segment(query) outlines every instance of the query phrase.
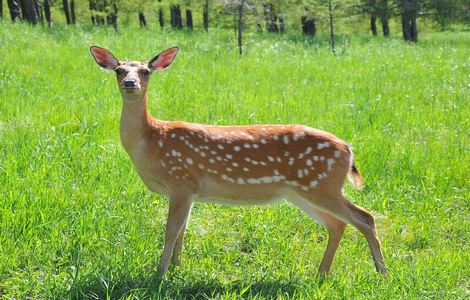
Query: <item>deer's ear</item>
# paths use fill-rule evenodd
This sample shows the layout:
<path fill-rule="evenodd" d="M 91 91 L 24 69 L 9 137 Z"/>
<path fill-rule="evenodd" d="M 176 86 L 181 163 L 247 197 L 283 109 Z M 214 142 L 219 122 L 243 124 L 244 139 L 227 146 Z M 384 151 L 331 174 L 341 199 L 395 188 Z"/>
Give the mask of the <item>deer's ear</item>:
<path fill-rule="evenodd" d="M 117 66 L 121 65 L 120 64 L 117 58 L 109 51 L 103 48 L 96 46 L 90 46 L 90 51 L 95 60 L 97 64 L 104 68 L 110 70 L 114 70 Z"/>
<path fill-rule="evenodd" d="M 172 47 L 172 48 L 166 50 L 162 52 L 149 61 L 148 64 L 149 67 L 152 72 L 164 70 L 166 68 L 171 64 L 178 53 L 180 48 L 176 47 Z"/>

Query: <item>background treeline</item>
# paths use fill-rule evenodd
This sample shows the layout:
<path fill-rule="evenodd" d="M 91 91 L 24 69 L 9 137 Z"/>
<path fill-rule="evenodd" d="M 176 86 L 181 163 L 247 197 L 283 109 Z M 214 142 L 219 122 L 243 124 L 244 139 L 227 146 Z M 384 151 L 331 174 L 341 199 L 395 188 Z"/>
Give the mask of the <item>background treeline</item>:
<path fill-rule="evenodd" d="M 328 28 L 332 34 L 334 24 L 338 22 L 356 28 L 358 23 L 368 22 L 371 34 L 387 36 L 391 33 L 390 21 L 398 24 L 396 31 L 401 30 L 404 40 L 417 42 L 418 38 L 418 19 L 428 19 L 444 30 L 454 24 L 470 24 L 470 2 L 466 0 L 297 0 L 141 0 L 134 1 L 114 0 L 91 0 L 87 1 L 73 0 L 0 0 L 0 18 L 7 18 L 8 10 L 10 19 L 14 21 L 22 20 L 34 24 L 46 24 L 51 27 L 54 22 L 63 22 L 67 24 L 90 24 L 96 26 L 112 26 L 117 31 L 119 27 L 137 23 L 142 27 L 153 26 L 164 28 L 168 26 L 178 29 L 191 29 L 198 27 L 207 30 L 214 27 L 232 27 L 241 34 L 242 27 L 259 31 L 279 33 L 290 32 L 300 32 L 313 37 L 319 29 Z"/>

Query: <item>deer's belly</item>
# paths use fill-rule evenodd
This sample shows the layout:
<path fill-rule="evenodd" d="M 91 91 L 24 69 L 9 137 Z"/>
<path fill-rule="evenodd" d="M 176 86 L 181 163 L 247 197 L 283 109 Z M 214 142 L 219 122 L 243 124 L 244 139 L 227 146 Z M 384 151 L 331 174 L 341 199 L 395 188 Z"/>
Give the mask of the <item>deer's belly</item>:
<path fill-rule="evenodd" d="M 196 198 L 197 201 L 208 202 L 212 202 L 231 205 L 247 205 L 268 204 L 279 200 L 285 198 L 288 193 L 288 191 L 284 189 L 267 186 L 251 187 L 243 187 L 225 184 L 223 185 L 212 181 L 206 178 L 201 184 L 200 190 Z"/>

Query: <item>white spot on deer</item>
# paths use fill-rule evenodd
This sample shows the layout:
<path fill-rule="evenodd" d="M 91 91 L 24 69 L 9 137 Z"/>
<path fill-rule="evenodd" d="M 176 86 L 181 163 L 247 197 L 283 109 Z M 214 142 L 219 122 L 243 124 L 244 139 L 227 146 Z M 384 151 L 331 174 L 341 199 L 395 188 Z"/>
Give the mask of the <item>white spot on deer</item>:
<path fill-rule="evenodd" d="M 245 184 L 245 180 L 242 178 L 237 178 L 237 183 L 241 185 L 244 184 Z"/>
<path fill-rule="evenodd" d="M 259 148 L 258 144 L 252 144 L 252 147 L 256 149 Z"/>
<path fill-rule="evenodd" d="M 317 156 L 313 156 L 313 160 L 316 161 L 320 160 L 319 159 L 319 157 Z"/>
<path fill-rule="evenodd" d="M 182 142 L 183 140 L 184 142 L 185 138 L 184 136 L 180 136 L 179 138 Z"/>
<path fill-rule="evenodd" d="M 262 144 L 267 144 L 267 143 L 266 139 L 262 138 L 260 140 L 261 145 Z"/>
<path fill-rule="evenodd" d="M 244 166 L 243 171 L 248 172 L 250 171 L 250 169 L 246 167 L 245 168 Z"/>
<path fill-rule="evenodd" d="M 282 162 L 282 159 L 280 157 L 276 157 L 277 162 L 280 163 Z"/>
<path fill-rule="evenodd" d="M 309 172 L 307 168 L 306 167 L 303 171 L 305 176 L 308 176 Z"/>
<path fill-rule="evenodd" d="M 277 141 L 279 139 L 278 135 L 273 135 L 272 138 Z"/>
<path fill-rule="evenodd" d="M 286 134 L 284 137 L 283 135 L 283 140 L 284 144 L 289 144 L 289 138 Z"/>
<path fill-rule="evenodd" d="M 178 152 L 177 151 L 173 149 L 171 152 L 171 154 L 173 157 L 177 157 L 178 156 Z"/>
<path fill-rule="evenodd" d="M 290 155 L 289 151 L 284 151 L 284 155 L 285 157 L 289 157 Z"/>
<path fill-rule="evenodd" d="M 304 186 L 301 186 L 301 189 L 304 191 L 308 191 L 308 187 Z"/>
<path fill-rule="evenodd" d="M 226 155 L 225 153 L 225 157 L 229 159 L 232 159 L 234 157 L 232 155 L 227 153 Z"/>
<path fill-rule="evenodd" d="M 258 165 L 260 163 L 257 161 L 253 160 L 250 162 L 254 165 Z"/>
<path fill-rule="evenodd" d="M 238 152 L 239 150 L 240 152 L 240 147 L 238 146 L 234 146 L 234 150 Z"/>
<path fill-rule="evenodd" d="M 273 177 L 269 177 L 268 176 L 260 178 L 260 181 L 264 183 L 271 183 L 275 180 L 274 179 Z"/>
<path fill-rule="evenodd" d="M 329 171 L 330 171 L 334 162 L 334 159 L 327 159 L 327 167 Z"/>
<path fill-rule="evenodd" d="M 294 141 L 297 141 L 299 139 L 299 135 L 296 133 L 294 133 L 293 138 Z"/>
<path fill-rule="evenodd" d="M 162 160 L 160 160 L 161 165 L 165 168 L 166 168 L 166 163 Z"/>
<path fill-rule="evenodd" d="M 312 147 L 310 146 L 308 147 L 307 147 L 304 153 L 305 154 L 307 155 L 308 154 L 312 152 Z"/>
<path fill-rule="evenodd" d="M 267 164 L 266 162 L 262 161 L 259 162 L 259 163 L 264 166 L 268 165 Z"/>
<path fill-rule="evenodd" d="M 275 170 L 273 171 L 275 175 L 280 175 L 279 171 L 277 169 L 273 169 Z"/>
<path fill-rule="evenodd" d="M 239 167 L 239 164 L 237 162 L 233 162 L 232 165 L 232 166 L 237 167 Z"/>
<path fill-rule="evenodd" d="M 217 147 L 218 148 L 221 150 L 225 149 L 224 148 L 224 146 L 220 144 L 218 144 Z"/>
<path fill-rule="evenodd" d="M 316 180 L 312 180 L 310 183 L 310 187 L 312 188 L 316 188 L 317 184 L 318 186 L 318 181 Z"/>
<path fill-rule="evenodd" d="M 232 172 L 234 170 L 232 168 L 228 167 L 225 169 L 229 172 Z"/>
<path fill-rule="evenodd" d="M 248 149 L 251 148 L 251 145 L 247 143 L 246 142 L 243 146 L 243 147 Z"/>
<path fill-rule="evenodd" d="M 194 164 L 193 163 L 193 160 L 190 158 L 186 158 L 186 162 L 190 165 Z"/>
<path fill-rule="evenodd" d="M 275 161 L 274 157 L 268 155 L 267 157 L 269 161 L 274 162 Z"/>
<path fill-rule="evenodd" d="M 302 159 L 304 156 L 303 152 L 302 154 L 301 152 L 298 156 L 298 159 Z"/>
<path fill-rule="evenodd" d="M 173 132 L 170 136 L 171 138 L 175 138 L 176 136 L 175 132 L 174 134 Z"/>
<path fill-rule="evenodd" d="M 168 152 L 164 155 L 168 157 L 170 156 L 170 153 Z"/>
<path fill-rule="evenodd" d="M 202 164 L 198 164 L 198 168 L 202 170 L 206 167 Z"/>
<path fill-rule="evenodd" d="M 322 155 L 320 158 L 320 161 L 324 161 L 325 159 L 324 155 L 323 157 Z"/>
<path fill-rule="evenodd" d="M 162 148 L 163 147 L 163 143 L 160 139 L 158 142 L 159 147 Z"/>
<path fill-rule="evenodd" d="M 299 186 L 299 183 L 296 181 L 286 181 L 286 184 L 294 186 Z"/>
<path fill-rule="evenodd" d="M 202 157 L 206 157 L 206 154 L 205 153 L 201 151 L 200 154 Z"/>
<path fill-rule="evenodd" d="M 342 153 L 338 150 L 334 151 L 334 156 L 335 158 L 339 158 L 341 154 Z"/>
<path fill-rule="evenodd" d="M 215 162 L 215 160 L 211 158 L 209 159 L 209 163 L 214 164 Z"/>
<path fill-rule="evenodd" d="M 294 163 L 294 158 L 292 157 L 290 157 L 288 161 L 288 165 L 293 165 Z"/>
<path fill-rule="evenodd" d="M 306 165 L 308 166 L 312 166 L 312 161 L 309 159 L 306 160 Z"/>
<path fill-rule="evenodd" d="M 247 181 L 249 184 L 259 184 L 260 182 L 260 180 L 255 178 L 248 178 Z"/>
<path fill-rule="evenodd" d="M 324 148 L 328 148 L 330 145 L 330 143 L 328 142 L 323 142 L 325 143 L 320 143 L 317 145 L 317 149 L 320 150 Z"/>
<path fill-rule="evenodd" d="M 214 150 L 212 150 L 209 152 L 213 155 L 216 155 L 218 153 Z"/>
<path fill-rule="evenodd" d="M 251 158 L 247 157 L 245 157 L 244 160 L 248 162 L 252 161 L 251 160 Z"/>
<path fill-rule="evenodd" d="M 228 180 L 228 176 L 226 174 L 222 174 L 221 177 L 222 179 L 227 181 Z"/>
<path fill-rule="evenodd" d="M 303 171 L 299 169 L 297 172 L 297 177 L 299 178 L 303 178 Z"/>
<path fill-rule="evenodd" d="M 216 158 L 217 161 L 222 161 L 223 160 L 222 157 L 218 156 Z"/>

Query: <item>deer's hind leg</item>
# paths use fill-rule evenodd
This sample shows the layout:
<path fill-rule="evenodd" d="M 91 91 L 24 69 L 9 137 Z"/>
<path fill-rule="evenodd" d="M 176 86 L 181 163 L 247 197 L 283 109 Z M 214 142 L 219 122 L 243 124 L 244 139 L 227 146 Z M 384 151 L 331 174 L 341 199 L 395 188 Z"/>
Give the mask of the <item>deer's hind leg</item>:
<path fill-rule="evenodd" d="M 323 276 L 327 274 L 331 267 L 334 257 L 343 235 L 346 225 L 346 224 L 331 214 L 317 208 L 308 201 L 308 200 L 300 198 L 290 199 L 290 201 L 301 209 L 311 217 L 315 219 L 325 226 L 328 232 L 328 243 L 323 256 L 319 269 L 319 274 Z"/>
<path fill-rule="evenodd" d="M 366 210 L 352 203 L 341 194 L 343 193 L 338 193 L 335 195 L 325 195 L 320 198 L 311 199 L 311 204 L 332 215 L 343 222 L 353 225 L 355 227 L 364 235 L 368 242 L 375 265 L 377 271 L 387 276 L 387 270 L 385 266 L 383 256 L 381 250 L 381 244 L 377 236 L 377 235 L 374 217 Z"/>

